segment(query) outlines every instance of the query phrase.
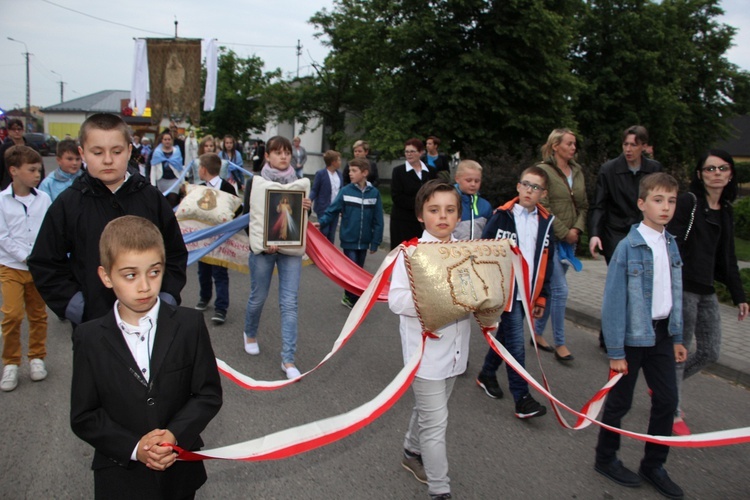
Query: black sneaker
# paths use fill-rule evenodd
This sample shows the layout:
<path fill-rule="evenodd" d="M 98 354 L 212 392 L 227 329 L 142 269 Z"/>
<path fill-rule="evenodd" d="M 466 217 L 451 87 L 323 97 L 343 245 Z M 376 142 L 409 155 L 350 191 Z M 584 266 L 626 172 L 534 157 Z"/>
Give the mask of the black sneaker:
<path fill-rule="evenodd" d="M 639 487 L 642 483 L 641 478 L 635 473 L 625 467 L 619 459 L 615 459 L 614 461 L 608 464 L 602 464 L 596 463 L 594 467 L 595 470 L 609 479 L 618 484 L 627 487 Z"/>
<path fill-rule="evenodd" d="M 204 311 L 207 309 L 208 305 L 208 301 L 201 300 L 196 304 L 195 309 L 200 311 Z"/>
<path fill-rule="evenodd" d="M 452 499 L 452 497 L 451 493 L 442 493 L 444 494 L 440 494 L 434 495 L 436 494 L 430 494 L 430 500 L 447 500 Z"/>
<path fill-rule="evenodd" d="M 520 399 L 515 405 L 515 416 L 520 419 L 524 419 L 546 415 L 546 407 L 542 405 L 533 398 L 530 393 L 528 393 Z"/>
<path fill-rule="evenodd" d="M 483 389 L 486 394 L 490 397 L 494 399 L 501 399 L 504 394 L 498 383 L 496 378 L 493 376 L 486 376 L 481 373 L 477 377 L 476 382 L 479 387 Z"/>
<path fill-rule="evenodd" d="M 219 325 L 224 324 L 226 320 L 226 312 L 217 310 L 211 319 L 214 324 Z"/>
<path fill-rule="evenodd" d="M 684 497 L 684 493 L 682 489 L 672 481 L 664 468 L 660 467 L 653 469 L 645 469 L 640 466 L 638 473 L 639 476 L 649 482 L 664 496 L 671 499 L 681 499 Z"/>

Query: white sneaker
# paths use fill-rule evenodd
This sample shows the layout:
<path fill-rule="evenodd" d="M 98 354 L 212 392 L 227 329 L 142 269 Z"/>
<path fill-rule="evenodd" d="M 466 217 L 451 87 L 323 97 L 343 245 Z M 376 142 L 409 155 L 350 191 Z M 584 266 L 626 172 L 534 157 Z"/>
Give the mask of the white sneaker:
<path fill-rule="evenodd" d="M 47 377 L 47 373 L 44 361 L 41 359 L 32 359 L 30 362 L 30 377 L 32 381 L 42 381 Z"/>
<path fill-rule="evenodd" d="M 295 379 L 301 376 L 301 374 L 299 370 L 294 366 L 291 366 L 287 367 L 282 361 L 281 368 L 286 374 L 288 379 Z"/>
<path fill-rule="evenodd" d="M 3 371 L 2 380 L 0 383 L 0 390 L 7 392 L 13 391 L 17 387 L 18 383 L 18 365 L 6 365 Z"/>
<path fill-rule="evenodd" d="M 248 342 L 248 336 L 243 332 L 243 339 L 245 352 L 251 355 L 259 355 L 260 352 L 258 342 Z"/>

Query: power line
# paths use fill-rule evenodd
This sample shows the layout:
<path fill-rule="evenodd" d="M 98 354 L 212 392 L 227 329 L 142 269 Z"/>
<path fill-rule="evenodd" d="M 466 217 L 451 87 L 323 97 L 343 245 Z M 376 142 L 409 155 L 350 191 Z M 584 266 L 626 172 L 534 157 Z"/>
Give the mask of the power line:
<path fill-rule="evenodd" d="M 220 39 L 219 41 L 221 45 L 232 45 L 252 47 L 271 48 L 298 48 L 295 46 L 268 45 L 248 44 L 241 43 L 223 42 Z"/>
<path fill-rule="evenodd" d="M 169 34 L 147 30 L 140 28 L 109 20 L 102 18 L 83 12 L 58 4 L 49 0 L 41 0 L 44 2 L 69 11 L 94 19 L 103 22 L 143 32 L 166 36 L 171 37 L 171 34 Z"/>

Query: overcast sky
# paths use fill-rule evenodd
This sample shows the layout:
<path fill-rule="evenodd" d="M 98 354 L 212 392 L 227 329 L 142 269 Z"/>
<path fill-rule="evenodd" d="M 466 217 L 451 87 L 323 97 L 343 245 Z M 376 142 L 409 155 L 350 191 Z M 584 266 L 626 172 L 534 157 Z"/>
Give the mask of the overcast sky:
<path fill-rule="evenodd" d="M 223 0 L 216 2 L 201 0 L 126 0 L 122 2 L 95 0 L 0 0 L 0 108 L 25 107 L 25 74 L 24 45 L 7 40 L 9 37 L 25 42 L 31 55 L 31 105 L 48 106 L 60 102 L 60 79 L 65 82 L 64 95 L 65 101 L 107 89 L 129 90 L 133 63 L 134 37 L 156 37 L 173 36 L 175 15 L 179 23 L 178 32 L 179 37 L 214 38 L 242 56 L 257 55 L 263 59 L 267 70 L 281 68 L 285 75 L 294 75 L 297 70 L 296 44 L 299 39 L 303 47 L 299 63 L 301 76 L 309 74 L 311 62 L 323 62 L 327 50 L 314 36 L 314 27 L 307 22 L 314 13 L 325 7 L 331 9 L 334 0 Z M 750 72 L 750 11 L 747 0 L 723 0 L 722 5 L 727 14 L 722 21 L 739 29 L 734 46 L 728 54 L 729 60 Z M 83 14 L 100 18 L 109 22 L 94 19 Z"/>

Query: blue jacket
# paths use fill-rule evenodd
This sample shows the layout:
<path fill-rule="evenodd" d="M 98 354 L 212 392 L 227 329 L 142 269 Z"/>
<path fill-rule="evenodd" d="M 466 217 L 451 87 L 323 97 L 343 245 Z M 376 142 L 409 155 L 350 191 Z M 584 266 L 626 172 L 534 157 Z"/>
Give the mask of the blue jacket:
<path fill-rule="evenodd" d="M 545 307 L 547 298 L 549 294 L 550 279 L 552 275 L 554 250 L 554 235 L 551 230 L 554 216 L 541 206 L 537 204 L 538 216 L 538 229 L 534 257 L 533 268 L 529 268 L 530 276 L 530 287 L 531 307 L 538 306 Z M 509 239 L 518 246 L 518 238 L 513 209 L 519 198 L 516 197 L 497 209 L 486 224 L 482 235 L 482 239 Z M 505 310 L 510 310 L 516 301 L 511 299 Z M 515 279 L 510 295 L 515 299 Z"/>
<path fill-rule="evenodd" d="M 53 202 L 60 193 L 72 185 L 73 182 L 83 173 L 83 169 L 81 169 L 75 174 L 70 174 L 65 172 L 58 168 L 49 175 L 43 179 L 38 188 L 40 190 L 48 194 Z"/>
<path fill-rule="evenodd" d="M 651 318 L 653 287 L 653 253 L 637 229 L 638 224 L 634 224 L 628 234 L 617 246 L 609 264 L 602 307 L 602 328 L 609 359 L 625 359 L 624 346 L 635 347 L 654 347 L 656 339 Z M 671 234 L 666 233 L 667 247 L 671 269 L 672 309 L 669 317 L 668 332 L 675 344 L 682 344 L 682 262 L 675 239 Z"/>
<path fill-rule="evenodd" d="M 454 229 L 453 236 L 458 240 L 476 239 L 480 238 L 485 225 L 493 213 L 493 209 L 489 201 L 479 196 L 479 194 L 469 195 L 465 194 L 459 189 L 458 184 L 455 184 L 455 188 L 461 196 L 462 204 L 462 215 L 461 220 Z"/>
<path fill-rule="evenodd" d="M 314 177 L 313 184 L 310 193 L 310 200 L 314 203 L 313 207 L 316 214 L 319 218 L 323 215 L 331 203 L 331 198 L 332 188 L 327 168 L 317 171 Z M 336 173 L 339 178 L 340 184 L 340 188 L 344 188 L 343 178 L 341 172 L 337 170 Z"/>
<path fill-rule="evenodd" d="M 337 218 L 341 212 L 342 218 L 339 237 L 342 249 L 359 250 L 368 249 L 374 251 L 378 248 L 382 241 L 384 224 L 383 219 L 383 207 L 379 191 L 368 182 L 363 191 L 355 184 L 350 184 L 341 189 L 333 202 L 319 219 L 321 227 L 325 227 Z"/>

